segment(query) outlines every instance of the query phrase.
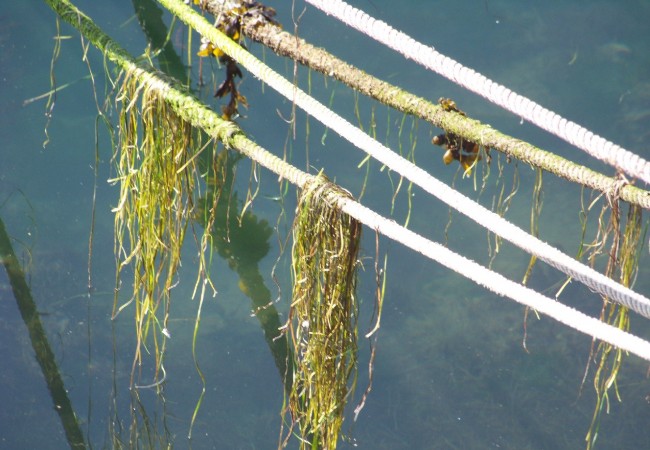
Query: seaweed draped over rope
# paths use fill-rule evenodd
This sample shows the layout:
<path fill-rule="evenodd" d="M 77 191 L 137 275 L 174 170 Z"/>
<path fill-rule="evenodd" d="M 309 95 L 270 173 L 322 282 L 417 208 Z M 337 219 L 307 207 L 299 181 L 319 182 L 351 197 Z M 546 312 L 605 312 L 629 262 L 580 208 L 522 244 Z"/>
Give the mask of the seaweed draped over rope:
<path fill-rule="evenodd" d="M 633 205 L 628 206 L 627 217 L 623 221 L 618 191 L 607 195 L 598 218 L 598 228 L 592 244 L 584 245 L 588 259 L 593 265 L 598 256 L 602 255 L 607 258 L 605 275 L 618 280 L 625 286 L 631 286 L 638 272 L 638 262 L 642 246 L 641 241 L 644 236 L 640 207 Z M 596 403 L 586 440 L 588 450 L 594 448 L 598 433 L 602 411 L 609 412 L 610 400 L 609 393 L 613 388 L 616 399 L 621 400 L 618 390 L 618 376 L 626 353 L 606 342 L 593 342 L 591 358 L 595 367 L 593 383 L 596 394 Z M 612 302 L 604 295 L 600 320 L 624 331 L 630 330 L 630 316 L 628 308 Z M 584 213 L 584 217 L 596 203 L 592 202 Z"/>
<path fill-rule="evenodd" d="M 178 117 L 163 99 L 155 86 L 143 84 L 131 72 L 127 72 L 117 100 L 122 102 L 120 118 L 120 142 L 115 157 L 117 176 L 110 181 L 121 184 L 118 206 L 113 209 L 115 216 L 115 254 L 119 261 L 116 279 L 116 290 L 113 313 L 114 317 L 128 305 L 135 303 L 135 314 L 137 345 L 131 380 L 134 385 L 137 368 L 142 366 L 143 348 L 155 355 L 154 384 L 164 379 L 163 356 L 169 316 L 170 292 L 174 285 L 181 257 L 180 253 L 192 207 L 196 170 L 190 149 L 196 145 L 191 125 Z M 132 277 L 132 292 L 128 301 L 118 307 L 118 293 L 125 271 Z"/>
<path fill-rule="evenodd" d="M 355 295 L 357 258 L 362 224 L 339 210 L 335 199 L 351 198 L 350 194 L 333 184 L 322 174 L 306 185 L 301 194 L 293 228 L 293 271 L 294 283 L 290 327 L 294 348 L 295 366 L 293 388 L 289 396 L 289 407 L 293 420 L 299 424 L 303 438 L 300 448 L 335 448 L 343 418 L 345 404 L 352 391 L 348 386 L 349 377 L 357 372 L 357 304 Z M 313 442 L 306 443 L 308 436 Z"/>

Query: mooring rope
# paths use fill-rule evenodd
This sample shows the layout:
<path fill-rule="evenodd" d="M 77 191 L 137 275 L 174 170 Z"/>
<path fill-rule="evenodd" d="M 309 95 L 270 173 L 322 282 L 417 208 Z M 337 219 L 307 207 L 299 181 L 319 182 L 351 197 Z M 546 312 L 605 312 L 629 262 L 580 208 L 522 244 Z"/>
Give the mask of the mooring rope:
<path fill-rule="evenodd" d="M 631 176 L 650 184 L 650 162 L 635 154 L 595 134 L 574 122 L 568 120 L 521 95 L 491 80 L 479 73 L 440 53 L 430 46 L 426 46 L 400 31 L 341 0 L 304 0 L 325 13 L 356 29 L 406 57 L 443 76 L 457 84 L 477 94 L 579 148 L 592 156 L 609 164 Z"/>
<path fill-rule="evenodd" d="M 389 219 L 383 217 L 357 202 L 342 198 L 339 203 L 343 211 L 387 237 L 462 275 L 479 285 L 503 297 L 509 298 L 548 316 L 569 327 L 619 348 L 631 352 L 644 359 L 649 360 L 650 342 L 601 321 L 539 293 L 452 251 L 443 245 L 429 240 Z"/>
<path fill-rule="evenodd" d="M 434 243 L 397 224 L 393 221 L 382 217 L 353 200 L 336 198 L 343 211 L 392 239 L 438 262 L 498 294 L 512 299 L 539 311 L 570 327 L 650 361 L 650 342 L 595 319 L 510 280 L 468 259 L 456 254 L 442 245 Z M 162 79 L 154 70 L 138 66 L 133 58 L 80 11 L 66 0 L 45 0 L 60 17 L 79 30 L 112 61 L 125 69 L 132 70 L 133 75 L 153 89 L 159 90 L 162 96 L 180 117 L 205 131 L 214 138 L 222 140 L 225 145 L 231 145 L 261 165 L 300 187 L 316 177 L 299 170 L 248 139 L 235 124 L 222 120 L 215 112 L 199 102 L 193 96 Z M 180 16 L 186 16 L 189 11 L 204 22 L 203 18 L 187 7 L 180 5 L 187 9 Z"/>
<path fill-rule="evenodd" d="M 473 220 L 490 231 L 563 272 L 610 299 L 627 307 L 650 319 L 650 299 L 620 284 L 547 244 L 457 191 L 383 145 L 309 95 L 259 60 L 209 23 L 205 18 L 178 0 L 158 0 L 166 7 L 194 29 L 202 36 L 217 46 L 257 77 L 329 128 L 386 166 Z"/>

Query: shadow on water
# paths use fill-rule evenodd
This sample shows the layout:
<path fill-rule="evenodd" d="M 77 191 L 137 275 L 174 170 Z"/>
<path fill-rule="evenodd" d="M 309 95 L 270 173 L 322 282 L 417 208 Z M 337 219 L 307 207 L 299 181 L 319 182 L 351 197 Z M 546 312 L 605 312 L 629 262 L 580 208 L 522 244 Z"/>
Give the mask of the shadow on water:
<path fill-rule="evenodd" d="M 67 442 L 71 448 L 86 448 L 86 442 L 69 398 L 54 355 L 40 318 L 33 298 L 20 263 L 13 249 L 10 238 L 5 228 L 4 222 L 0 219 L 0 258 L 7 273 L 16 302 L 24 323 L 28 331 L 32 347 L 51 396 L 53 406 L 59 417 L 66 435 Z"/>

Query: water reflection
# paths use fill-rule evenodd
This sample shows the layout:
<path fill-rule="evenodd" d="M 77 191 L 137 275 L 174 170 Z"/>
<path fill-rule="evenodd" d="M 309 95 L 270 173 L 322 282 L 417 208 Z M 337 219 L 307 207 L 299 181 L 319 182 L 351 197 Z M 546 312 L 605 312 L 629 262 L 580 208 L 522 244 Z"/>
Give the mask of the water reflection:
<path fill-rule="evenodd" d="M 103 181 L 111 177 L 111 143 L 101 130 L 95 243 L 90 298 L 87 283 L 95 111 L 88 80 L 58 94 L 49 147 L 43 151 L 44 106 L 37 101 L 22 108 L 23 101 L 49 91 L 49 65 L 55 16 L 44 6 L 10 1 L 1 18 L 0 50 L 2 166 L 0 173 L 0 214 L 12 239 L 84 442 L 96 447 L 166 446 L 204 448 L 273 448 L 278 441 L 283 397 L 283 343 L 268 332 L 285 321 L 288 264 L 282 259 L 275 270 L 283 292 L 279 303 L 259 309 L 279 297 L 271 272 L 279 253 L 279 239 L 269 231 L 276 228 L 286 237 L 279 206 L 259 196 L 241 228 L 231 222 L 239 212 L 250 179 L 245 161 L 230 196 L 235 213 L 220 224 L 233 238 L 215 245 L 218 295 L 205 303 L 197 343 L 206 391 L 189 444 L 186 438 L 202 385 L 190 352 L 197 305 L 192 299 L 194 253 L 188 249 L 181 272 L 186 279 L 175 289 L 163 396 L 152 389 L 129 391 L 130 368 L 135 345 L 133 323 L 126 315 L 113 322 L 109 320 L 114 277 L 112 208 L 118 194 Z M 380 248 L 389 251 L 388 288 L 371 394 L 356 424 L 346 418 L 344 448 L 581 448 L 593 405 L 591 386 L 580 387 L 591 341 L 546 320 L 528 317 L 527 352 L 522 348 L 524 311 L 409 253 L 381 240 Z M 394 2 L 372 0 L 380 12 L 390 14 L 451 55 L 536 98 L 635 150 L 647 148 L 647 2 L 548 2 L 530 9 L 531 2 L 489 1 L 489 10 L 453 2 L 413 2 L 395 11 Z M 4 366 L 0 374 L 0 438 L 8 448 L 64 448 L 69 442 L 32 348 L 7 277 L 0 278 L 0 352 Z M 433 99 L 450 94 L 467 110 L 526 139 L 539 139 L 539 133 L 464 93 L 417 69 L 400 72 L 388 56 L 348 30 L 325 42 L 330 22 L 310 10 L 304 18 L 302 36 L 311 36 L 364 67 L 394 75 L 404 86 Z M 646 448 L 649 441 L 647 365 L 630 357 L 619 382 L 623 403 L 613 403 L 601 426 L 600 448 Z M 540 226 L 543 239 L 564 245 L 570 253 L 577 248 L 579 190 L 560 180 L 545 178 L 545 204 Z M 290 111 L 247 76 L 242 88 L 252 104 L 243 125 L 281 154 L 287 129 L 275 110 Z M 78 2 L 89 13 L 137 54 L 142 52 L 146 39 L 129 2 Z M 354 190 L 361 184 L 354 151 L 329 135 L 321 147 L 322 129 L 293 147 L 310 146 L 312 164 L 330 165 L 338 181 Z M 415 191 L 412 227 L 430 230 L 442 241 L 449 211 Z M 454 233 L 448 245 L 484 262 L 489 260 L 484 232 L 454 216 Z M 66 41 L 56 72 L 61 84 L 87 76 L 77 35 Z M 507 217 L 526 227 L 532 188 L 528 169 L 521 168 L 522 186 Z M 364 200 L 389 213 L 392 186 L 384 175 L 374 175 Z M 506 246 L 494 262 L 496 270 L 520 279 L 528 259 Z M 440 161 L 440 151 L 418 147 L 416 156 L 428 169 L 450 181 L 454 175 Z M 359 279 L 362 302 L 361 321 L 370 315 L 374 278 L 370 270 Z M 572 304 L 598 310 L 592 294 L 571 284 L 563 297 Z M 648 254 L 644 253 L 636 289 L 649 293 Z M 558 282 L 557 274 L 541 272 L 530 283 L 543 290 Z M 278 197 L 277 180 L 262 174 L 261 193 Z M 104 91 L 101 56 L 88 51 L 98 70 L 98 92 Z M 390 128 L 399 119 L 376 109 L 380 127 Z M 420 142 L 430 143 L 433 131 L 422 128 L 413 132 Z M 328 100 L 332 86 L 316 81 L 313 89 Z M 374 255 L 374 236 L 369 232 L 363 246 L 366 257 Z M 284 24 L 290 24 L 290 5 L 277 5 Z M 574 156 L 576 151 L 543 137 L 557 151 Z M 650 326 L 637 318 L 632 327 L 647 336 Z M 182 38 L 175 43 L 178 54 L 186 52 Z M 472 194 L 472 185 L 458 183 L 458 188 Z M 211 85 L 203 99 L 213 105 Z M 283 68 L 285 63 L 267 55 L 272 64 Z M 353 97 L 337 85 L 337 95 Z M 292 211 L 292 199 L 288 197 L 285 210 Z M 479 199 L 489 204 L 491 191 Z M 457 19 L 462 6 L 466 22 Z M 361 103 L 362 114 L 373 106 Z M 367 349 L 358 358 L 367 362 Z"/>

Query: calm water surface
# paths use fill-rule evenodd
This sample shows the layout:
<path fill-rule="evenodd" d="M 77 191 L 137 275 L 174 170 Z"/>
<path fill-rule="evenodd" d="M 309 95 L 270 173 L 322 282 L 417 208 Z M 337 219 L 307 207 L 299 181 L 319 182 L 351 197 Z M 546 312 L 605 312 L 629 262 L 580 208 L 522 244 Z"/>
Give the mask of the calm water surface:
<path fill-rule="evenodd" d="M 56 29 L 55 15 L 43 2 L 8 2 L 0 15 L 0 214 L 23 265 L 65 387 L 90 447 L 110 448 L 114 431 L 125 441 L 131 418 L 129 380 L 135 342 L 131 308 L 111 322 L 115 268 L 112 207 L 117 204 L 118 188 L 106 182 L 113 175 L 111 142 L 105 128 L 98 127 L 98 165 L 95 159 L 96 94 L 102 104 L 109 89 L 101 55 L 91 47 L 87 54 L 96 82 L 93 91 L 78 34 L 62 23 L 62 49 L 54 71 L 60 89 L 46 135 L 45 99 L 32 100 L 50 90 L 50 64 Z M 375 364 L 373 389 L 356 423 L 350 414 L 344 425 L 346 438 L 339 448 L 388 449 L 581 449 L 595 403 L 589 378 L 580 392 L 591 341 L 546 318 L 528 320 L 527 353 L 522 346 L 524 309 L 467 282 L 463 278 L 391 242 L 380 239 L 380 251 L 389 255 L 387 289 Z M 471 67 L 648 159 L 650 110 L 650 2 L 641 0 L 609 1 L 418 1 L 358 0 L 353 3 Z M 198 362 L 206 378 L 206 396 L 189 442 L 185 436 L 202 386 L 191 356 L 193 321 L 199 303 L 192 296 L 196 250 L 188 243 L 178 285 L 173 291 L 164 401 L 151 390 L 140 390 L 139 418 L 148 417 L 156 447 L 168 442 L 175 448 L 261 449 L 276 448 L 281 424 L 282 384 L 249 299 L 240 291 L 238 277 L 221 258 L 211 267 L 219 294 L 205 303 L 198 340 Z M 4 271 L 0 272 L 0 448 L 67 448 L 67 441 Z M 611 174 L 576 150 L 393 54 L 309 7 L 299 23 L 300 35 L 371 73 L 428 98 L 451 97 L 469 114 L 503 131 Z M 364 155 L 310 119 L 307 136 L 305 114 L 298 114 L 296 140 L 287 139 L 291 105 L 247 75 L 240 88 L 251 104 L 240 124 L 259 143 L 278 155 L 286 151 L 296 165 L 325 172 L 357 196 L 361 190 L 366 169 L 356 169 Z M 481 193 L 442 162 L 440 150 L 428 143 L 438 130 L 399 115 L 369 101 L 359 100 L 360 122 L 367 127 L 374 112 L 378 139 L 406 153 L 414 144 L 417 164 L 489 207 L 499 189 L 495 158 L 487 188 Z M 600 427 L 599 449 L 650 449 L 648 364 L 630 356 L 623 367 L 619 389 L 623 403 L 613 402 Z M 490 261 L 487 233 L 454 212 L 438 202 L 413 188 L 410 227 L 486 265 Z M 283 217 L 276 177 L 263 171 L 253 213 L 278 229 L 258 269 L 284 317 L 291 292 L 287 255 L 277 261 L 278 290 L 271 274 L 292 219 L 294 194 L 287 195 Z M 546 174 L 540 237 L 575 255 L 580 238 L 580 188 Z M 129 1 L 98 2 L 85 0 L 76 4 L 136 56 L 142 53 L 147 43 Z M 528 229 L 534 171 L 502 160 L 506 190 L 518 170 L 520 188 L 506 217 Z M 365 270 L 360 273 L 361 333 L 372 326 L 374 234 L 366 229 L 362 251 Z M 355 95 L 346 88 L 312 74 L 312 93 L 355 122 Z M 393 187 L 399 181 L 372 165 L 363 203 L 390 216 Z M 504 244 L 492 267 L 514 280 L 521 280 L 528 262 L 526 255 Z M 597 297 L 574 282 L 562 293 L 561 300 L 596 315 L 601 305 Z M 529 284 L 551 295 L 563 276 L 539 263 Z M 650 295 L 650 259 L 645 246 L 635 289 Z M 289 77 L 293 65 L 252 44 L 250 49 Z M 360 342 L 358 401 L 367 383 L 368 344 Z M 203 69 L 209 86 L 195 92 L 208 104 L 219 107 L 212 94 L 222 72 L 213 79 L 207 66 Z M 245 198 L 251 165 L 243 161 L 238 168 L 237 198 Z M 271 2 L 286 29 L 292 29 L 291 2 Z M 391 213 L 399 221 L 406 219 L 408 192 L 402 188 Z M 650 337 L 648 322 L 633 315 L 632 327 L 640 336 Z M 185 55 L 185 35 L 181 29 L 171 35 L 178 54 Z M 89 260 L 93 186 L 97 185 L 92 256 Z M 300 84 L 307 87 L 308 73 L 300 69 Z"/>

